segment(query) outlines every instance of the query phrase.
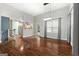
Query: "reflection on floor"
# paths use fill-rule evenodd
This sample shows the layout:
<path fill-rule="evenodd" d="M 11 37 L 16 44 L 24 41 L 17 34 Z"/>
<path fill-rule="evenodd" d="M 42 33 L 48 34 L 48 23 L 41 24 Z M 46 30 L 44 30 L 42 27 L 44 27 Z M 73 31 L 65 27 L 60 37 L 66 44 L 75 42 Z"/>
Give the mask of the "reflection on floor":
<path fill-rule="evenodd" d="M 23 39 L 24 43 L 23 42 L 24 46 L 19 47 L 21 48 L 16 48 L 14 44 L 13 46 L 13 41 L 11 41 L 4 43 L 0 44 L 0 50 L 1 52 L 0 53 L 4 53 L 4 54 L 6 53 L 10 56 L 55 56 L 59 55 L 64 56 L 71 55 L 71 47 L 67 42 L 59 40 L 53 39 L 44 38 L 36 37 L 27 37 L 29 38 L 25 38 Z"/>

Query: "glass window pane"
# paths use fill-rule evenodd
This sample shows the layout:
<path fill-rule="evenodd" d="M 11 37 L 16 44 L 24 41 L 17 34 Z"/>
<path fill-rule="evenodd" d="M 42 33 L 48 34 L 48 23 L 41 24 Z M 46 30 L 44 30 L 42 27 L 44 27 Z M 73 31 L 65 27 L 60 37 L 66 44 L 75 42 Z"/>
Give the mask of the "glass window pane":
<path fill-rule="evenodd" d="M 53 28 L 52 32 L 54 33 L 58 33 L 58 28 Z"/>
<path fill-rule="evenodd" d="M 58 20 L 53 20 L 53 27 L 58 27 Z"/>
<path fill-rule="evenodd" d="M 54 20 L 47 21 L 47 32 L 57 33 L 58 31 L 58 19 Z"/>
<path fill-rule="evenodd" d="M 47 28 L 47 32 L 52 32 L 51 29 L 52 28 Z"/>
<path fill-rule="evenodd" d="M 47 21 L 47 27 L 52 27 L 52 22 L 51 21 Z"/>

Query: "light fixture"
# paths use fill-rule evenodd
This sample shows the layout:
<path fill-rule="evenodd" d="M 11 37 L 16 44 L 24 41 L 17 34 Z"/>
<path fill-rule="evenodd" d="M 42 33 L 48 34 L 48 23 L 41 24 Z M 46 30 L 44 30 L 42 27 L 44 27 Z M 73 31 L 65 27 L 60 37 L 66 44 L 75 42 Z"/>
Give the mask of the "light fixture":
<path fill-rule="evenodd" d="M 49 4 L 50 3 L 44 3 L 43 5 L 45 6 Z"/>
<path fill-rule="evenodd" d="M 44 3 L 44 7 L 45 6 L 49 4 L 50 8 L 49 13 L 49 17 L 42 20 L 47 21 L 52 19 L 51 13 L 52 15 L 51 10 L 51 3 Z"/>
<path fill-rule="evenodd" d="M 27 22 L 24 23 L 24 28 L 27 29 L 32 29 L 32 25 L 33 26 L 31 23 Z"/>
<path fill-rule="evenodd" d="M 33 24 L 29 22 L 25 22 L 24 20 L 24 16 L 23 15 L 21 22 L 24 24 L 22 24 L 24 29 L 32 29 L 33 25 Z"/>

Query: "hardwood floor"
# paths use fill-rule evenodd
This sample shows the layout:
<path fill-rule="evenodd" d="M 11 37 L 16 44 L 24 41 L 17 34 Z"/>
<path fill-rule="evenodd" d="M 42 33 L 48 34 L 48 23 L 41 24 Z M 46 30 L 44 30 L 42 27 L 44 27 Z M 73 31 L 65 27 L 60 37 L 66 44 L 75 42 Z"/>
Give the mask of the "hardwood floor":
<path fill-rule="evenodd" d="M 23 39 L 24 43 L 23 42 L 24 46 L 23 45 L 19 48 L 15 47 L 15 44 L 14 46 L 13 41 L 11 41 L 4 43 L 0 44 L 0 49 L 1 53 L 6 53 L 10 56 L 71 56 L 72 54 L 71 55 L 71 50 L 72 50 L 70 45 L 66 42 L 61 40 L 52 39 L 44 38 L 40 37 L 42 38 L 38 37 L 27 37 L 29 38 L 25 38 Z M 14 40 L 14 42 L 15 42 L 15 41 Z"/>

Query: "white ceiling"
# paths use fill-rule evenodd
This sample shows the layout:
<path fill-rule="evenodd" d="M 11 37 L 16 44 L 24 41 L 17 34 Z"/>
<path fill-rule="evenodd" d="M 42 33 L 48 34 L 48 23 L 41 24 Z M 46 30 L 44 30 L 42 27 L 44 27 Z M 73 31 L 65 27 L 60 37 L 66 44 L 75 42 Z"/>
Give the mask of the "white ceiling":
<path fill-rule="evenodd" d="M 52 3 L 45 6 L 44 7 L 43 3 L 7 3 L 7 5 L 11 6 L 22 11 L 31 15 L 34 16 L 47 12 L 51 10 L 55 10 L 59 8 L 61 8 L 70 4 L 66 3 Z"/>

